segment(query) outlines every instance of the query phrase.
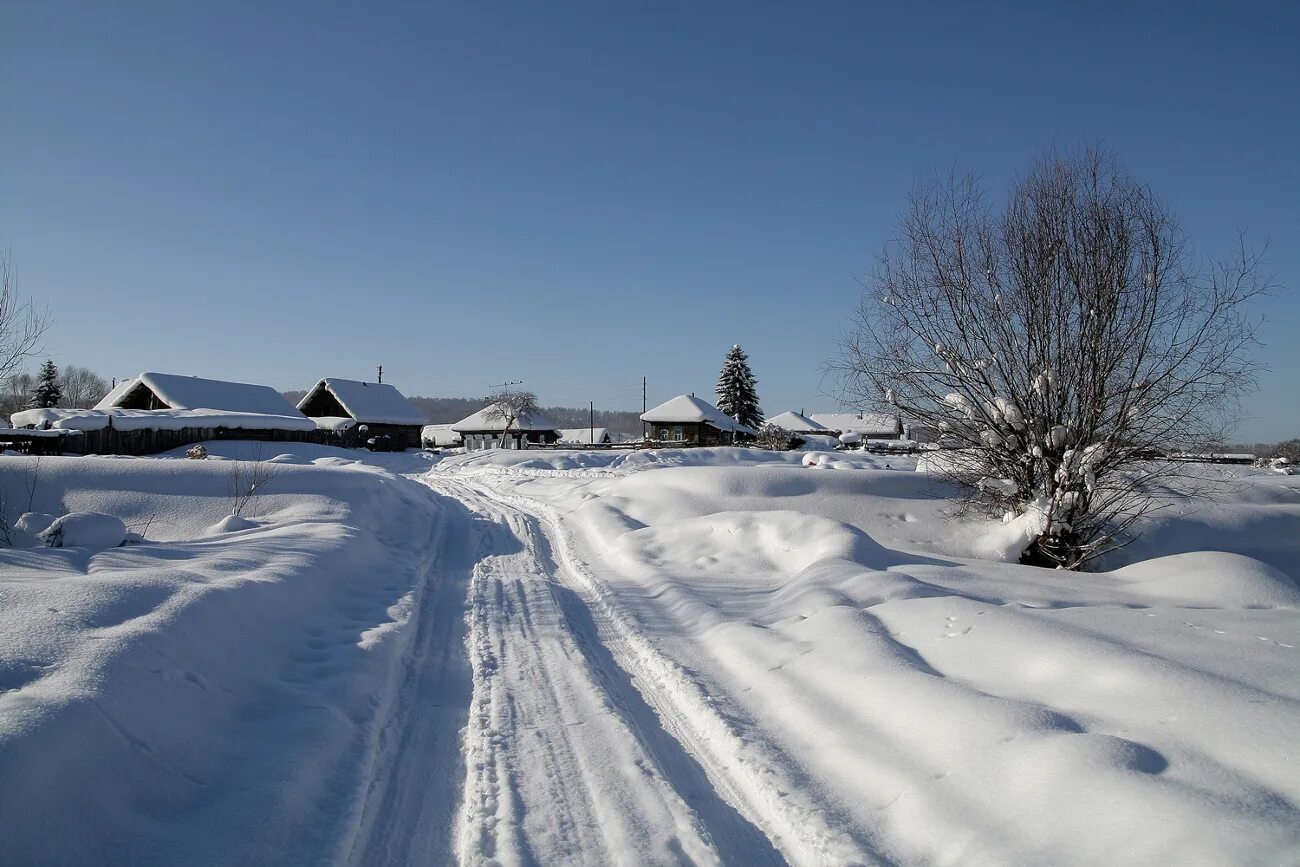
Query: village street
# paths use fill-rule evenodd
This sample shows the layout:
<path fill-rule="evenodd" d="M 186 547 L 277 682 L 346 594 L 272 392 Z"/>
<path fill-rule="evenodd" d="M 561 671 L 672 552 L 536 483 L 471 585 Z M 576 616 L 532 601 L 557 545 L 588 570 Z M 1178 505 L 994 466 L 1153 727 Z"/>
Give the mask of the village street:
<path fill-rule="evenodd" d="M 846 513 L 851 503 L 880 516 L 855 519 L 897 544 L 936 520 L 920 479 L 863 458 L 850 473 L 806 471 L 781 461 L 763 466 L 718 466 L 726 451 L 653 472 L 655 456 L 566 458 L 497 452 L 493 457 L 448 460 L 410 478 L 438 494 L 444 526 L 404 677 L 377 754 L 349 863 L 561 864 L 565 863 L 878 864 L 951 858 L 993 863 L 1072 849 L 1082 864 L 1116 852 L 1120 862 L 1174 849 L 1230 860 L 1248 838 L 1262 850 L 1287 845 L 1292 777 L 1261 750 L 1233 746 L 1232 730 L 1243 721 L 1286 737 L 1296 727 L 1278 718 L 1276 687 L 1219 666 L 1220 650 L 1187 639 L 1202 629 L 1135 588 L 1129 596 L 1105 584 L 1067 589 L 1033 571 L 909 554 L 808 512 Z M 1285 596 L 1215 600 L 1219 639 L 1243 643 L 1296 630 L 1289 613 L 1241 610 Z M 1130 839 L 1128 828 L 1174 814 L 1180 827 L 1213 827 L 1224 802 L 1200 793 L 1206 779 L 1244 798 L 1231 812 L 1243 833 Z M 1190 725 L 1176 710 L 1203 695 L 1224 711 Z M 1140 647 L 1111 638 L 1140 624 L 1152 632 Z M 1064 775 L 1089 775 L 1093 795 L 1055 784 Z M 1095 684 L 1074 674 L 1078 665 L 1113 675 Z M 1036 815 L 1056 817 L 1033 831 L 1018 825 Z M 1289 653 L 1279 636 L 1269 652 Z M 864 479 L 877 496 L 860 498 Z"/>
<path fill-rule="evenodd" d="M 350 860 L 356 864 L 440 863 L 453 852 L 460 863 L 543 864 L 572 863 L 785 863 L 761 830 L 742 817 L 715 788 L 696 757 L 683 746 L 683 732 L 666 728 L 678 713 L 651 690 L 644 695 L 620 661 L 630 659 L 618 633 L 555 551 L 560 543 L 548 523 L 467 480 L 432 473 L 418 478 L 450 502 L 437 562 L 398 699 L 385 733 Z"/>
<path fill-rule="evenodd" d="M 1293 535 L 1266 531 L 1300 514 L 1300 478 L 1245 468 L 1212 516 L 1187 506 L 1122 569 L 1071 575 L 1000 561 L 989 544 L 1003 524 L 948 520 L 946 491 L 907 457 L 726 448 L 362 453 L 304 443 L 262 462 L 270 481 L 242 518 L 228 513 L 230 477 L 257 443 L 209 442 L 209 458 L 46 458 L 34 507 L 45 512 L 107 510 L 149 533 L 129 547 L 13 547 L 0 589 L 0 778 L 6 864 L 737 864 L 1273 864 L 1300 845 L 1300 789 L 1288 751 L 1300 738 L 1295 652 L 1300 643 Z M 1184 550 L 1211 520 L 1225 550 Z"/>

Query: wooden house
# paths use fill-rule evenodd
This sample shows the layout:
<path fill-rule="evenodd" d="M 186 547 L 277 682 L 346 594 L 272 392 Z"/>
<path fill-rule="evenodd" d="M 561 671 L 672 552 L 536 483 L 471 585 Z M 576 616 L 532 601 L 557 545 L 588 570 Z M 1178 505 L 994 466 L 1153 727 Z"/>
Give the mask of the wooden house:
<path fill-rule="evenodd" d="M 62 433 L 64 449 L 85 454 L 154 454 L 205 440 L 250 439 L 277 442 L 328 442 L 328 437 L 272 387 L 153 372 L 146 372 L 118 385 L 92 409 L 34 409 L 15 413 L 11 420 L 14 426 Z"/>
<path fill-rule="evenodd" d="M 421 432 L 428 420 L 423 413 L 393 386 L 386 383 L 373 383 L 337 378 L 322 378 L 298 404 L 298 409 L 320 427 L 341 432 L 355 429 L 356 442 L 384 452 L 421 447 Z"/>
<path fill-rule="evenodd" d="M 640 418 L 649 425 L 649 439 L 658 443 L 670 445 L 725 445 L 752 439 L 756 432 L 752 429 L 733 420 L 711 404 L 692 395 L 684 394 L 673 398 L 642 414 Z"/>
<path fill-rule="evenodd" d="M 452 429 L 462 437 L 465 448 L 469 451 L 494 448 L 513 449 L 526 449 L 532 446 L 555 444 L 559 439 L 559 430 L 557 426 L 539 413 L 524 413 L 506 428 L 505 419 L 495 412 L 495 405 L 490 405 L 452 425 Z"/>
<path fill-rule="evenodd" d="M 207 410 L 255 415 L 278 416 L 294 419 L 296 428 L 303 415 L 276 390 L 268 386 L 208 379 L 198 377 L 154 372 L 145 372 L 119 384 L 95 405 L 96 410 L 134 410 L 149 411 L 172 410 Z"/>

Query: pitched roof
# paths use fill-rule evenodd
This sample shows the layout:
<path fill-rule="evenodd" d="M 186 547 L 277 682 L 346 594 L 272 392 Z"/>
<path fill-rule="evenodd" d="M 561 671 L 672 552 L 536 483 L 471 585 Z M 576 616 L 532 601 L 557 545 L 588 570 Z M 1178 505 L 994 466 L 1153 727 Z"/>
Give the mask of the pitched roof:
<path fill-rule="evenodd" d="M 641 415 L 642 421 L 658 423 L 707 423 L 722 431 L 735 431 L 743 433 L 755 433 L 752 429 L 735 421 L 713 405 L 692 395 L 683 394 L 666 401 Z"/>
<path fill-rule="evenodd" d="M 164 403 L 172 409 L 204 409 L 230 412 L 275 415 L 302 418 L 302 414 L 277 391 L 268 386 L 207 379 L 198 377 L 154 372 L 144 372 L 134 379 L 122 383 L 96 405 L 96 409 L 113 409 L 138 385 L 145 385 Z"/>
<path fill-rule="evenodd" d="M 560 443 L 596 444 L 605 442 L 609 434 L 606 427 L 585 427 L 576 429 L 559 429 Z"/>
<path fill-rule="evenodd" d="M 490 404 L 479 411 L 452 425 L 452 429 L 458 432 L 489 432 L 505 430 L 504 418 L 494 413 L 495 405 Z M 523 413 L 511 424 L 510 431 L 559 431 L 558 426 L 539 413 Z"/>
<path fill-rule="evenodd" d="M 899 431 L 899 420 L 897 416 L 886 413 L 815 413 L 808 416 L 811 420 L 822 425 L 827 429 L 843 433 L 854 432 L 864 435 L 879 434 L 896 435 Z"/>
<path fill-rule="evenodd" d="M 118 383 L 103 397 L 99 401 L 94 407 L 96 409 L 107 409 L 113 406 L 128 392 L 137 384 L 139 378 L 127 378 Z"/>
<path fill-rule="evenodd" d="M 766 420 L 766 424 L 773 424 L 792 432 L 830 432 L 827 427 L 799 413 L 792 411 L 787 411 Z"/>
<path fill-rule="evenodd" d="M 393 386 L 387 383 L 371 383 L 338 378 L 322 378 L 298 404 L 299 409 L 307 406 L 311 399 L 322 389 L 332 394 L 347 413 L 359 423 L 402 425 L 425 425 L 428 421 L 427 417 Z"/>

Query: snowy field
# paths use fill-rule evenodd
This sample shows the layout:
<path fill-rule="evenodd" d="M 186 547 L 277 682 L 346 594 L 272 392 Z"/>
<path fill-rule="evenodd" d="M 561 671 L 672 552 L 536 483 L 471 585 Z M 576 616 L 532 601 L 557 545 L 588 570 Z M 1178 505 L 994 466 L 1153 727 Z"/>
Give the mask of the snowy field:
<path fill-rule="evenodd" d="M 43 548 L 21 530 L 0 554 L 0 831 L 4 864 L 897 864 L 1284 865 L 1300 860 L 1300 478 L 1236 468 L 1218 480 L 1213 502 L 1183 502 L 1151 521 L 1146 536 L 1095 574 L 1060 573 L 1006 563 L 1006 529 L 988 522 L 947 520 L 951 494 L 905 457 L 825 456 L 732 449 L 641 452 L 491 452 L 457 456 L 375 455 L 289 444 L 241 518 L 231 520 L 231 485 L 244 444 L 210 444 L 212 459 L 45 458 L 0 460 L 8 513 L 105 512 L 144 539 L 117 549 Z"/>

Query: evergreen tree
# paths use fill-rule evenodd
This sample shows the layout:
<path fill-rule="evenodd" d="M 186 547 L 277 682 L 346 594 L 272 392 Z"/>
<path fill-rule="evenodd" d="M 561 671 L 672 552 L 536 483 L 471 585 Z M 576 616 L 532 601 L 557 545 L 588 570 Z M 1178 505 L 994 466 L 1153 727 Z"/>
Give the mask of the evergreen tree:
<path fill-rule="evenodd" d="M 59 371 L 53 360 L 47 360 L 42 367 L 32 397 L 31 404 L 32 408 L 42 408 L 57 407 L 62 400 L 62 388 L 59 382 Z"/>
<path fill-rule="evenodd" d="M 717 382 L 716 391 L 718 398 L 717 405 L 720 410 L 741 424 L 757 429 L 763 424 L 763 416 L 759 405 L 755 378 L 748 364 L 748 357 L 739 345 L 734 345 L 727 354 Z"/>

